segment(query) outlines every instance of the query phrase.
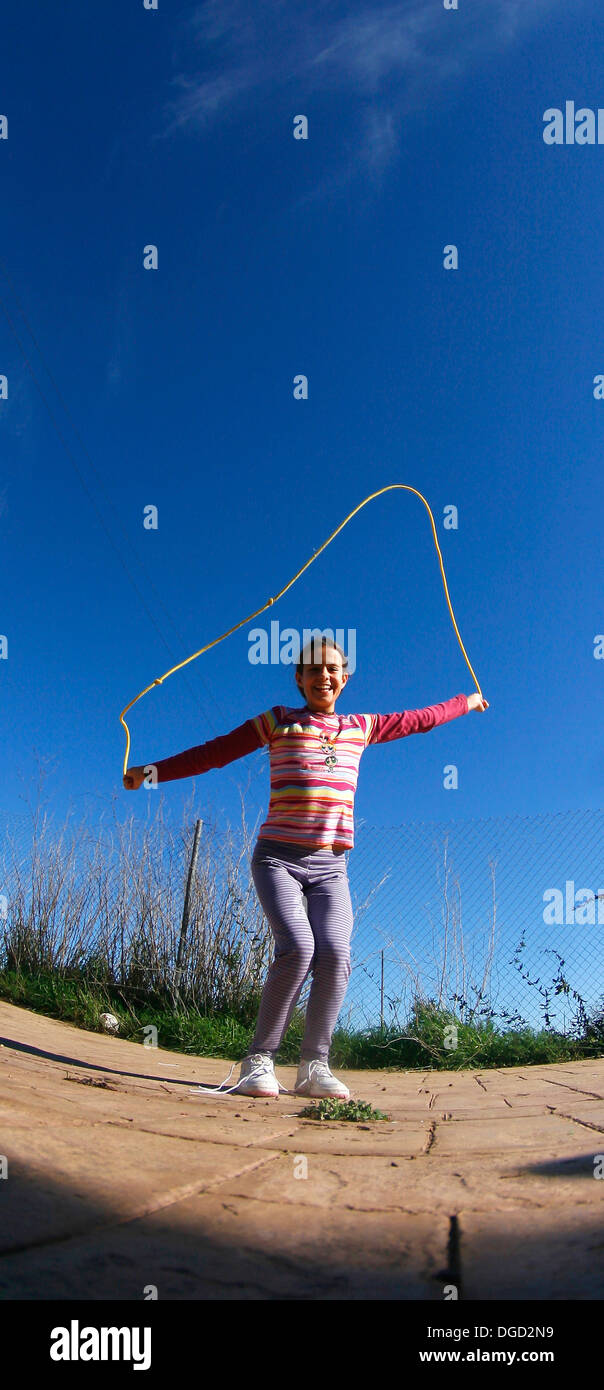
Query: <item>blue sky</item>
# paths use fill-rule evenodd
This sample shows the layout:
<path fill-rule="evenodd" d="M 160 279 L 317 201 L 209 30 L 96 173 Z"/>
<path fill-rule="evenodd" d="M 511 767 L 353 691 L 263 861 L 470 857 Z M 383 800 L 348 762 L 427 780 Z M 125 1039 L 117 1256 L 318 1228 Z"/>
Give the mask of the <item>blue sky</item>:
<path fill-rule="evenodd" d="M 148 815 L 148 797 L 160 795 L 177 819 L 192 791 L 190 779 L 134 795 L 121 789 L 124 737 L 118 713 L 145 685 L 267 601 L 368 492 L 398 481 L 422 491 L 434 511 L 458 628 L 491 707 L 426 735 L 368 751 L 361 766 L 356 814 L 370 824 L 559 812 L 602 805 L 602 662 L 594 659 L 594 637 L 604 630 L 602 555 L 604 401 L 593 399 L 593 378 L 604 369 L 601 230 L 604 207 L 604 146 L 546 146 L 541 135 L 547 107 L 603 105 L 600 7 L 588 0 L 461 0 L 458 12 L 434 3 L 289 3 L 218 0 L 203 4 L 52 4 L 28 14 L 8 0 L 2 18 L 0 113 L 8 118 L 9 140 L 0 141 L 0 372 L 9 378 L 9 399 L 0 402 L 3 610 L 1 811 L 22 812 L 44 766 L 44 799 L 52 813 Z M 429 705 L 474 687 L 449 620 L 426 510 L 410 493 L 389 493 L 364 509 L 263 622 L 356 629 L 356 669 L 337 709 L 386 712 Z M 225 732 L 272 704 L 297 702 L 291 666 L 251 666 L 245 628 L 142 699 L 130 713 L 133 764 L 155 761 Z M 241 785 L 251 821 L 268 803 L 268 768 L 260 754 L 196 780 L 199 811 L 237 820 Z M 158 246 L 158 271 L 143 269 L 143 247 Z M 143 529 L 143 507 L 158 506 L 158 531 Z M 443 247 L 459 249 L 459 270 L 443 269 Z M 444 790 L 443 767 L 457 765 L 459 789 Z M 293 139 L 293 118 L 308 116 L 308 140 Z M 308 400 L 294 400 L 293 380 L 308 376 Z M 458 507 L 458 530 L 442 526 L 448 505 Z"/>

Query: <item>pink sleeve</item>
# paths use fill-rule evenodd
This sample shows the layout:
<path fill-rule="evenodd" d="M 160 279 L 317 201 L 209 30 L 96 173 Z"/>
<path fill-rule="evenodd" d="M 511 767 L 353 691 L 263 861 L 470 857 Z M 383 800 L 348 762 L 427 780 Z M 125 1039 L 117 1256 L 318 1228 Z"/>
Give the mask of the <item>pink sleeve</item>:
<path fill-rule="evenodd" d="M 249 720 L 229 733 L 148 766 L 156 766 L 158 783 L 195 775 L 222 767 L 235 760 L 248 754 L 269 742 L 271 733 L 277 722 L 276 708 Z"/>
<path fill-rule="evenodd" d="M 447 701 L 423 709 L 409 710 L 398 713 L 372 715 L 368 717 L 372 725 L 368 733 L 367 744 L 385 742 L 408 736 L 413 733 L 426 732 L 435 727 L 467 713 L 469 709 L 466 694 L 460 694 Z"/>

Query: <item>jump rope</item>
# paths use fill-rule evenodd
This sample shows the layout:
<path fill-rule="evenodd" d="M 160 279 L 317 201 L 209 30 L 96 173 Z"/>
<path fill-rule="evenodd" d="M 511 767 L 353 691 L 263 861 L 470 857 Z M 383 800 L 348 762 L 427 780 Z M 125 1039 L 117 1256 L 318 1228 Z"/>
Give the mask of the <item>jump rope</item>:
<path fill-rule="evenodd" d="M 215 639 L 153 681 L 128 703 L 119 716 L 126 733 L 126 749 L 122 775 L 126 777 L 131 742 L 129 729 L 124 717 L 134 704 L 156 686 L 161 685 L 168 677 L 220 643 L 243 626 L 251 622 L 276 603 L 293 585 L 361 509 L 371 501 L 391 490 L 407 490 L 419 497 L 428 511 L 434 542 L 438 556 L 444 591 L 450 615 L 461 650 L 481 700 L 483 708 L 487 707 L 479 682 L 469 660 L 458 629 L 449 595 L 444 566 L 433 515 L 427 500 L 418 490 L 409 485 L 391 484 L 369 495 L 356 507 L 347 516 L 281 590 L 260 608 L 237 623 Z M 228 1075 L 218 1088 L 198 1087 L 191 1094 L 217 1095 L 225 1096 L 237 1090 L 243 1079 L 249 1079 L 249 1074 L 231 1087 L 226 1087 L 236 1064 L 234 1062 Z M 301 1094 L 287 1089 L 277 1081 L 279 1090 L 292 1095 Z"/>

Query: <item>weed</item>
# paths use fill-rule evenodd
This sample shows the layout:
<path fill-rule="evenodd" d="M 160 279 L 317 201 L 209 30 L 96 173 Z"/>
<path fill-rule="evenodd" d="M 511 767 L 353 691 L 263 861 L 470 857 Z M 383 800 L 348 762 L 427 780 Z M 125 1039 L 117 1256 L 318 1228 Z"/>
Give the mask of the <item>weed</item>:
<path fill-rule="evenodd" d="M 375 1120 L 389 1120 L 390 1116 L 379 1110 L 374 1110 L 369 1102 L 359 1101 L 341 1101 L 331 1098 L 326 1098 L 319 1101 L 317 1105 L 307 1106 L 300 1112 L 300 1116 L 320 1120 L 339 1120 L 355 1122 L 363 1122 Z"/>

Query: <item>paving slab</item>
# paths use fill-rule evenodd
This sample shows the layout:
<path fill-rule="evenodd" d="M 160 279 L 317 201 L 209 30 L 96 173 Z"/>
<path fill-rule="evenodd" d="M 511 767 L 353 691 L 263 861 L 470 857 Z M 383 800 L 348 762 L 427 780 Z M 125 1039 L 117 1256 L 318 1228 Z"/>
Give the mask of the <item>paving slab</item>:
<path fill-rule="evenodd" d="M 532 1212 L 529 1221 L 513 1223 L 503 1213 L 477 1213 L 460 1211 L 459 1221 L 463 1251 L 463 1299 L 506 1300 L 582 1300 L 600 1301 L 604 1296 L 604 1226 L 601 1208 L 598 1213 L 590 1206 L 566 1206 L 558 1208 L 553 1221 L 551 1208 Z"/>
<path fill-rule="evenodd" d="M 376 1122 L 366 1125 L 357 1125 L 347 1122 L 320 1122 L 309 1120 L 298 1125 L 294 1132 L 280 1137 L 279 1149 L 293 1153 L 331 1153 L 345 1155 L 363 1155 L 367 1157 L 385 1155 L 392 1156 L 417 1155 L 424 1152 L 430 1140 L 431 1130 L 430 1124 L 410 1121 L 407 1125 L 401 1124 L 388 1127 L 385 1132 Z M 265 1148 L 265 1140 L 258 1140 L 255 1148 Z"/>
<path fill-rule="evenodd" d="M 369 1123 L 320 1122 L 301 1115 L 308 1101 L 292 1094 L 261 1100 L 197 1089 L 235 1083 L 239 1068 L 229 1061 L 170 1052 L 96 1034 L 0 1001 L 0 1154 L 7 1158 L 6 1180 L 0 1182 L 0 1299 L 143 1299 L 150 1285 L 165 1299 L 443 1299 L 443 1284 L 459 1281 L 462 1298 L 602 1298 L 604 1179 L 598 1178 L 598 1154 L 604 1153 L 604 1060 L 481 1071 L 341 1071 L 353 1095 L 388 1113 L 388 1120 Z M 296 1067 L 276 1068 L 281 1083 L 293 1091 Z M 449 1268 L 453 1226 L 456 1270 Z"/>
<path fill-rule="evenodd" d="M 529 1150 L 542 1154 L 547 1153 L 572 1152 L 585 1147 L 586 1138 L 585 1129 L 571 1117 L 560 1116 L 556 1113 L 538 1117 L 530 1116 L 518 1117 L 510 1113 L 507 1117 L 495 1120 L 486 1118 L 482 1123 L 475 1120 L 461 1120 L 437 1123 L 434 1135 L 433 1149 L 443 1156 L 458 1154 L 496 1156 L 508 1151 Z"/>

